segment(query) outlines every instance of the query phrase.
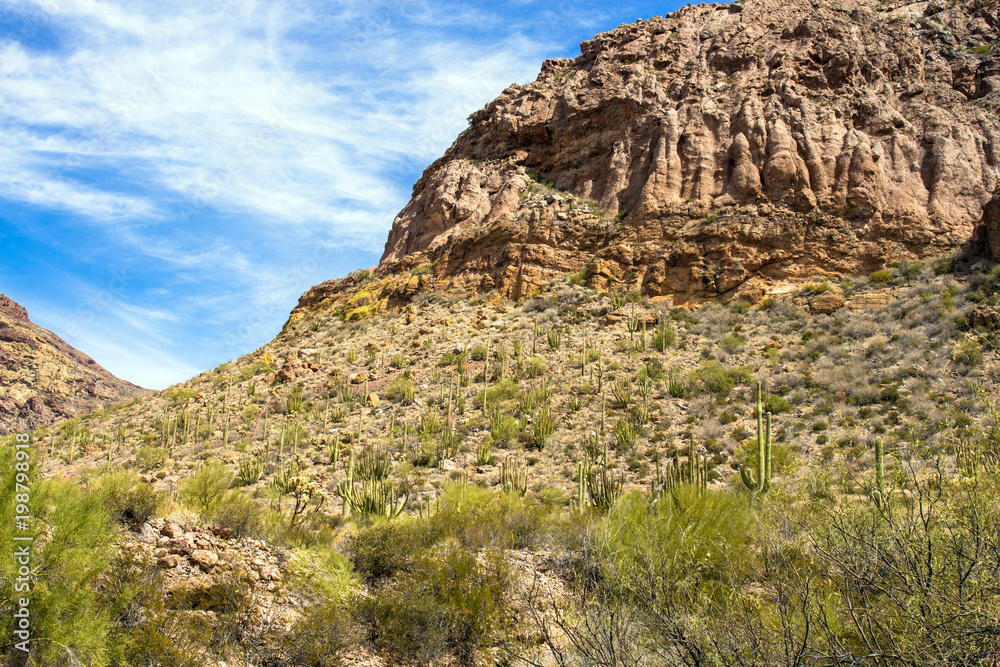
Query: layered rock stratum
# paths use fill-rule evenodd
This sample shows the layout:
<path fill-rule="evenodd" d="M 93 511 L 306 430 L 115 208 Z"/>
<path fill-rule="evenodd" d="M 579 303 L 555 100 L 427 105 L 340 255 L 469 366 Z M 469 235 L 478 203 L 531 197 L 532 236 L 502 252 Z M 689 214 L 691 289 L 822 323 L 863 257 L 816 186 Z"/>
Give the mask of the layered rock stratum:
<path fill-rule="evenodd" d="M 536 82 L 512 86 L 470 118 L 470 125 L 414 185 L 412 199 L 395 219 L 376 276 L 384 276 L 382 296 L 405 295 L 419 285 L 387 279 L 417 270 L 428 284 L 494 289 L 513 300 L 527 296 L 556 275 L 582 271 L 592 287 L 620 286 L 680 302 L 758 294 L 762 283 L 823 273 L 864 273 L 893 262 L 928 258 L 971 244 L 999 248 L 1000 104 L 1000 5 L 995 1 L 931 2 L 748 0 L 736 3 L 689 6 L 667 16 L 624 25 L 582 44 L 580 57 L 545 61 Z M 333 282 L 304 295 L 301 308 L 321 302 L 341 285 Z"/>
<path fill-rule="evenodd" d="M 115 402 L 130 399 L 143 394 L 145 390 L 113 375 L 88 356 L 73 347 L 51 332 L 31 322 L 26 309 L 5 295 L 0 295 L 0 431 L 5 433 L 42 426 Z"/>

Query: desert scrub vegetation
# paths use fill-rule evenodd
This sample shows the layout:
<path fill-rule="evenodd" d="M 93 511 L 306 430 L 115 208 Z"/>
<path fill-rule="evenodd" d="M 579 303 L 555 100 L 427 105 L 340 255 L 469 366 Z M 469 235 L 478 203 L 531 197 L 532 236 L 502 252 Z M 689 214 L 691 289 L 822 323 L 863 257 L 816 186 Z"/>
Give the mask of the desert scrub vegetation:
<path fill-rule="evenodd" d="M 540 514 L 516 494 L 496 493 L 481 488 L 460 484 L 450 486 L 429 518 L 391 522 L 377 521 L 360 529 L 349 547 L 357 572 L 375 586 L 371 595 L 355 599 L 355 618 L 367 629 L 368 639 L 391 658 L 428 664 L 445 656 L 452 656 L 460 664 L 479 664 L 477 657 L 483 648 L 501 642 L 504 630 L 510 627 L 512 572 L 504 554 L 509 547 L 526 545 L 539 532 Z"/>
<path fill-rule="evenodd" d="M 636 664 L 957 664 L 993 648 L 996 607 L 988 596 L 993 536 L 970 518 L 993 492 L 998 420 L 991 400 L 998 363 L 988 309 L 997 307 L 996 270 L 962 274 L 958 259 L 944 271 L 936 264 L 887 266 L 888 279 L 816 276 L 812 289 L 773 294 L 762 304 L 708 304 L 690 310 L 651 305 L 622 281 L 608 294 L 565 280 L 518 304 L 503 304 L 487 294 L 474 303 L 445 294 L 416 299 L 413 312 L 357 322 L 303 320 L 262 350 L 157 395 L 35 432 L 34 452 L 47 477 L 77 472 L 110 526 L 102 535 L 113 544 L 132 539 L 150 517 L 171 515 L 298 552 L 339 554 L 337 594 L 303 593 L 302 582 L 286 576 L 288 599 L 302 599 L 285 626 L 237 639 L 238 608 L 256 608 L 260 600 L 237 597 L 218 620 L 196 628 L 183 618 L 200 609 L 172 609 L 148 588 L 137 608 L 176 630 L 144 634 L 142 642 L 170 645 L 182 628 L 199 647 L 229 644 L 263 664 L 337 664 L 360 645 L 390 661 L 509 661 L 513 664 L 608 664 L 606 655 L 633 656 Z M 978 548 L 970 579 L 956 580 L 936 565 L 929 581 L 901 568 L 930 535 L 933 564 Z M 772 419 L 769 492 L 745 489 L 742 472 L 758 482 L 757 384 Z M 688 459 L 692 444 L 706 487 L 693 496 L 682 482 L 667 489 L 665 465 Z M 827 314 L 810 312 L 810 298 L 842 291 L 848 306 Z M 873 505 L 877 441 L 884 445 L 882 484 L 888 505 Z M 985 537 L 976 547 L 947 532 L 960 524 Z M 641 581 L 659 568 L 676 579 L 653 581 L 643 599 Z M 711 525 L 713 511 L 733 520 L 732 536 Z M 326 645 L 318 628 L 327 623 L 345 629 Z M 294 632 L 310 638 L 298 654 L 287 643 Z M 638 535 L 615 550 L 608 536 L 644 532 Z M 535 576 L 546 585 L 533 598 L 524 588 Z M 917 621 L 925 591 L 938 596 Z M 843 608 L 869 609 L 870 616 L 844 617 Z M 182 659 L 157 648 L 160 665 Z M 444 582 L 444 562 L 463 575 Z M 659 543 L 679 546 L 670 554 L 652 552 Z M 139 579 L 154 583 L 155 561 Z M 979 597 L 960 598 L 971 585 Z M 193 599 L 216 600 L 211 590 Z M 240 589 L 233 581 L 215 592 Z"/>
<path fill-rule="evenodd" d="M 532 618 L 550 655 L 561 665 L 599 664 L 608 655 L 632 656 L 627 664 L 672 665 L 737 664 L 769 665 L 837 664 L 849 659 L 857 664 L 979 664 L 1000 649 L 999 604 L 990 591 L 995 584 L 1000 532 L 996 529 L 995 477 L 973 481 L 946 473 L 935 466 L 915 463 L 900 474 L 888 504 L 861 498 L 832 507 L 825 503 L 772 502 L 755 509 L 736 494 L 683 488 L 651 510 L 647 499 L 635 492 L 623 499 L 601 523 L 585 532 L 586 557 L 575 564 L 581 575 L 590 573 L 559 606 L 536 592 L 531 598 Z M 540 664 L 531 652 L 521 657 L 527 664 Z"/>

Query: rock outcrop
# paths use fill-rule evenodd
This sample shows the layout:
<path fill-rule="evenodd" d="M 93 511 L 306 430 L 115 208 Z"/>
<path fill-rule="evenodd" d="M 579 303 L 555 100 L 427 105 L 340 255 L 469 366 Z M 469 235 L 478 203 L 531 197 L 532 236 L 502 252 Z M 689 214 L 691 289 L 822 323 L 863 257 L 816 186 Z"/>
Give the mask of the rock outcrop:
<path fill-rule="evenodd" d="M 620 285 L 680 301 L 734 297 L 754 281 L 803 277 L 815 273 L 865 273 L 895 260 L 912 260 L 943 254 L 967 244 L 989 242 L 1000 249 L 1000 223 L 995 212 L 1000 174 L 1000 6 L 992 0 L 897 3 L 882 1 L 747 0 L 729 5 L 688 6 L 672 14 L 622 26 L 582 44 L 579 58 L 546 61 L 535 83 L 511 86 L 470 119 L 470 126 L 414 186 L 412 199 L 395 220 L 374 280 L 419 271 L 435 286 L 493 289 L 514 300 L 526 296 L 558 274 L 579 271 L 592 286 Z M 311 291 L 306 301 L 321 302 L 341 285 L 334 282 Z M 398 284 L 373 299 L 390 301 Z"/>
<path fill-rule="evenodd" d="M 6 433 L 45 425 L 113 402 L 125 400 L 141 395 L 146 390 L 114 376 L 88 356 L 77 350 L 51 332 L 32 323 L 25 308 L 4 295 L 0 295 L 0 432 Z"/>

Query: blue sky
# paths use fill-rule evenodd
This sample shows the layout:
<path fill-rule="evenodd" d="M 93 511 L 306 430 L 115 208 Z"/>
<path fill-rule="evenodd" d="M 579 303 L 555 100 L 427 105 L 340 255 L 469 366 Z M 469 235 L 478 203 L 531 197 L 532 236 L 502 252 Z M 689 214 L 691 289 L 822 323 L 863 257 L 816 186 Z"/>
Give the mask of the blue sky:
<path fill-rule="evenodd" d="M 498 95 L 509 83 L 533 81 L 544 58 L 579 56 L 578 43 L 620 24 L 676 10 L 683 2 L 436 2 L 207 0 L 203 2 L 75 0 L 0 1 L 0 290 L 25 306 L 34 322 L 55 332 L 120 377 L 150 388 L 163 388 L 253 350 L 274 337 L 301 293 L 312 285 L 378 263 L 391 222 L 409 198 L 413 183 L 466 126 L 466 117 Z"/>

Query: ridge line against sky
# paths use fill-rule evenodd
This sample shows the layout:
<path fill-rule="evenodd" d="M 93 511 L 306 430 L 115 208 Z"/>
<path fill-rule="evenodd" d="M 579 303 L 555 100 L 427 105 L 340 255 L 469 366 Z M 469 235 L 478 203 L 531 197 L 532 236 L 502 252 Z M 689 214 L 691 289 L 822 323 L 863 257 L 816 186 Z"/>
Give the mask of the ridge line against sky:
<path fill-rule="evenodd" d="M 409 199 L 413 183 L 466 126 L 466 118 L 512 84 L 534 81 L 545 58 L 578 56 L 578 44 L 622 23 L 674 11 L 685 3 L 535 2 L 262 2 L 227 0 L 203 3 L 82 0 L 0 1 L 0 291 L 26 306 L 33 321 L 78 347 L 116 375 L 146 387 L 162 388 L 258 348 L 276 335 L 299 295 L 312 285 L 377 263 L 393 218 Z"/>

